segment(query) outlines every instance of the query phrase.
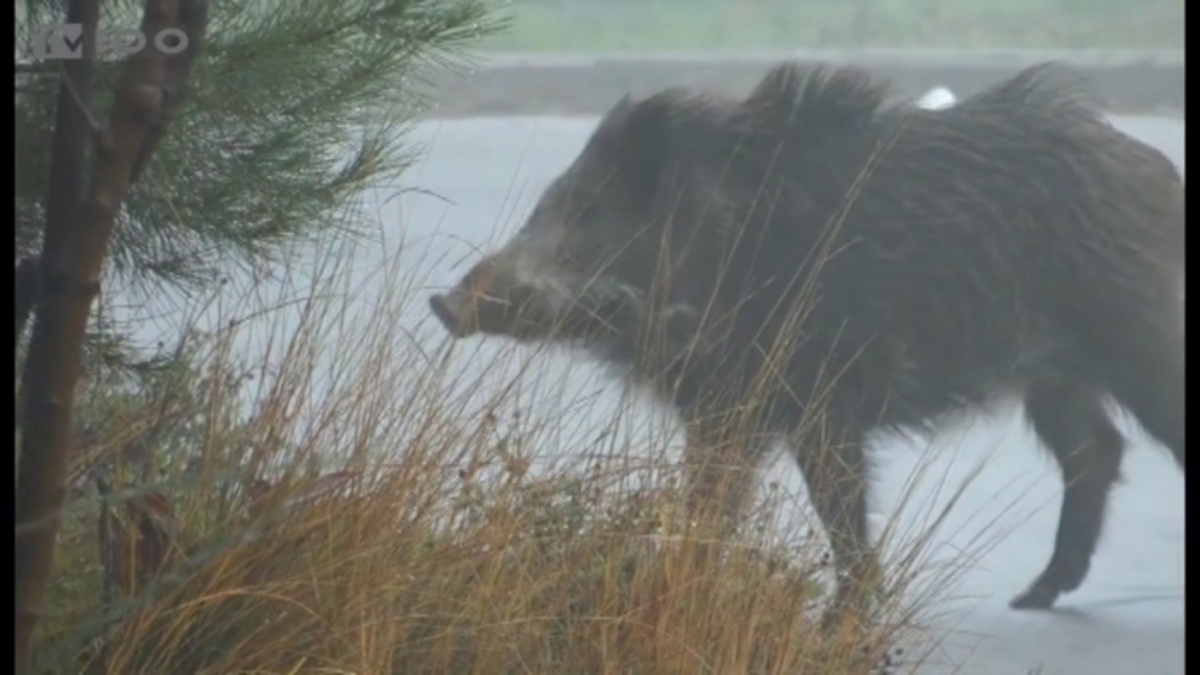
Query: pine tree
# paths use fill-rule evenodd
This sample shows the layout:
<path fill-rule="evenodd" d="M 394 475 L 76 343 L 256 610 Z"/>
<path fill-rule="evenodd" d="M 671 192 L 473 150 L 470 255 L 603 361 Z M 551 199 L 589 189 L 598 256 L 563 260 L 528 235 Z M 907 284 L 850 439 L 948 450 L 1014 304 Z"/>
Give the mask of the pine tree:
<path fill-rule="evenodd" d="M 210 4 L 210 30 L 186 100 L 120 216 L 105 277 L 105 290 L 119 289 L 124 297 L 151 303 L 167 289 L 187 293 L 208 288 L 234 268 L 251 271 L 279 263 L 289 243 L 338 231 L 360 234 L 376 222 L 351 208 L 365 188 L 392 182 L 414 159 L 404 144 L 404 130 L 428 102 L 418 86 L 428 66 L 456 66 L 476 39 L 500 27 L 481 0 L 213 0 Z M 38 252 L 43 224 L 50 137 L 61 61 L 34 61 L 30 45 L 40 26 L 63 22 L 62 0 L 18 0 L 16 10 L 16 199 L 15 236 L 17 260 Z M 143 3 L 132 0 L 112 0 L 102 5 L 100 28 L 136 28 Z M 89 352 L 119 363 L 126 356 L 120 328 L 96 323 Z M 122 59 L 101 57 L 97 63 L 94 110 L 103 119 Z"/>

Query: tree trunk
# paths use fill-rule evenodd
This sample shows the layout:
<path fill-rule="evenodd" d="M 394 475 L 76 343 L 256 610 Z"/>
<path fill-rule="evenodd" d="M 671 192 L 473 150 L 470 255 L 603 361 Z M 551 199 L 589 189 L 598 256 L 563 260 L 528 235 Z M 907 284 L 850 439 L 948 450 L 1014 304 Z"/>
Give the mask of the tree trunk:
<path fill-rule="evenodd" d="M 28 672 L 32 638 L 50 578 L 60 513 L 65 497 L 67 461 L 72 440 L 71 412 L 82 360 L 83 342 L 93 300 L 99 292 L 101 274 L 114 222 L 135 175 L 174 108 L 202 44 L 207 5 L 204 0 L 147 0 L 140 30 L 151 37 L 168 28 L 180 28 L 189 38 L 189 48 L 172 57 L 154 48 L 152 38 L 144 49 L 130 57 L 117 91 L 108 127 L 99 130 L 90 114 L 87 83 L 70 79 L 71 67 L 86 69 L 89 59 L 68 64 L 60 91 L 51 163 L 51 182 L 42 252 L 40 292 L 23 380 L 24 410 L 16 494 L 15 582 L 15 655 L 17 675 Z M 91 24 L 84 32 L 94 32 L 99 0 L 72 0 L 67 21 Z M 83 159 L 88 137 L 95 136 L 95 160 L 87 197 L 81 202 Z M 85 50 L 94 46 L 94 40 L 86 39 Z"/>

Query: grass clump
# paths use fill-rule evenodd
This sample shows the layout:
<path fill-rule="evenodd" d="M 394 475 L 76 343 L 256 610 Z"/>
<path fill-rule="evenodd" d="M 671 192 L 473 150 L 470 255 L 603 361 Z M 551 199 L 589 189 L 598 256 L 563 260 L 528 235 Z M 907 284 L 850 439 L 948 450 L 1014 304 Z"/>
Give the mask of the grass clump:
<path fill-rule="evenodd" d="M 249 324 L 217 320 L 221 330 L 186 341 L 178 363 L 134 384 L 105 383 L 83 398 L 91 429 L 75 464 L 75 491 L 60 539 L 60 555 L 36 653 L 37 673 L 415 673 L 446 674 L 871 673 L 914 618 L 915 605 L 897 600 L 916 572 L 915 555 L 890 566 L 881 620 L 869 628 L 831 636 L 818 630 L 815 613 L 827 588 L 825 549 L 806 539 L 786 547 L 771 538 L 771 504 L 754 514 L 738 539 L 718 546 L 680 518 L 675 465 L 668 447 L 636 447 L 613 432 L 605 450 L 586 448 L 558 466 L 540 467 L 536 449 L 559 415 L 522 409 L 513 387 L 491 387 L 454 373 L 447 355 L 403 348 L 402 309 L 422 299 L 382 297 L 357 318 L 325 274 L 282 336 L 260 342 L 255 358 L 236 359 L 238 335 Z M 483 401 L 472 410 L 463 390 Z M 393 277 L 382 287 L 406 288 Z"/>

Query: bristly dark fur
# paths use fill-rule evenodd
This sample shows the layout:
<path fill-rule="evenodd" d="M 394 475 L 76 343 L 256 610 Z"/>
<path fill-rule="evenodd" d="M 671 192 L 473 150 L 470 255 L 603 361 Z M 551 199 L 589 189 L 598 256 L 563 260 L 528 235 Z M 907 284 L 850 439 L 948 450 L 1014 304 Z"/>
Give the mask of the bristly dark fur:
<path fill-rule="evenodd" d="M 942 111 L 885 103 L 891 87 L 861 68 L 781 63 L 740 102 L 671 89 L 639 102 L 624 100 L 607 115 L 581 154 L 545 193 L 521 236 L 486 264 L 522 271 L 492 289 L 550 307 L 539 288 L 575 287 L 573 335 L 657 390 L 688 422 L 693 509 L 713 498 L 718 471 L 703 460 L 734 414 L 753 409 L 756 418 L 741 433 L 738 454 L 752 465 L 764 450 L 759 435 L 787 436 L 842 568 L 862 580 L 873 564 L 866 542 L 864 438 L 873 429 L 931 430 L 947 414 L 980 409 L 1005 395 L 1021 396 L 1034 432 L 1060 463 L 1066 485 L 1054 554 L 1040 577 L 1013 605 L 1045 608 L 1084 581 L 1125 442 L 1101 405 L 1111 395 L 1184 465 L 1183 342 L 1179 284 L 1183 274 L 1184 198 L 1180 173 L 1162 153 L 1114 129 L 1056 64 L 1040 64 Z M 734 511 L 747 488 L 744 482 L 723 498 Z M 859 597 L 851 581 L 841 597 Z"/>
<path fill-rule="evenodd" d="M 758 124 L 783 128 L 817 130 L 833 127 L 851 127 L 867 123 L 882 106 L 891 92 L 891 84 L 876 77 L 868 71 L 855 67 L 835 67 L 828 64 L 804 65 L 793 63 L 784 63 L 772 68 L 741 105 Z"/>

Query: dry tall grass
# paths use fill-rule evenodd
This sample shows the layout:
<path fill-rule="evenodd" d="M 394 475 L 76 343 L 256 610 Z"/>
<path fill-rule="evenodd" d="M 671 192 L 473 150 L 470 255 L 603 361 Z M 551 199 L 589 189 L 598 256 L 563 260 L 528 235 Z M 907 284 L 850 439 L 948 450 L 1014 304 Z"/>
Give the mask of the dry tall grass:
<path fill-rule="evenodd" d="M 558 413 L 530 410 L 512 419 L 514 388 L 451 380 L 453 355 L 423 351 L 402 328 L 401 310 L 424 300 L 412 282 L 393 275 L 373 287 L 390 288 L 356 316 L 344 300 L 352 293 L 345 268 L 316 270 L 293 326 L 283 322 L 255 355 L 271 365 L 244 382 L 231 346 L 242 324 L 230 325 L 206 345 L 204 383 L 183 382 L 196 410 L 183 441 L 160 440 L 182 426 L 164 400 L 147 401 L 83 454 L 78 469 L 103 456 L 115 467 L 100 484 L 111 492 L 102 498 L 90 487 L 72 502 L 60 543 L 62 549 L 37 654 L 41 672 L 146 674 L 183 673 L 675 674 L 880 673 L 896 637 L 933 598 L 906 591 L 925 568 L 921 532 L 888 563 L 880 617 L 869 629 L 830 635 L 818 631 L 813 611 L 823 594 L 824 550 L 808 541 L 786 548 L 769 540 L 771 527 L 747 526 L 738 540 L 717 549 L 679 517 L 673 457 L 666 444 L 641 448 L 617 439 L 577 459 L 539 470 L 531 451 L 538 434 L 554 433 Z M 477 415 L 464 402 L 463 391 L 487 398 Z M 130 449 L 140 437 L 143 450 L 134 468 Z"/>

